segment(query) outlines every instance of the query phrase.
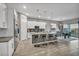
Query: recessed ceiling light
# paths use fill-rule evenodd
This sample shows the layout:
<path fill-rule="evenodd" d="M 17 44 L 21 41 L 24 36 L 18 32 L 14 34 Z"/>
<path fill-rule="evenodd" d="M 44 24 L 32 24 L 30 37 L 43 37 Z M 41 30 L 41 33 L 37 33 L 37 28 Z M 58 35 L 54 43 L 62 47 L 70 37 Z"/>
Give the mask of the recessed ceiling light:
<path fill-rule="evenodd" d="M 26 9 L 26 6 L 23 6 L 24 9 Z"/>
<path fill-rule="evenodd" d="M 40 15 L 37 17 L 42 17 Z"/>
<path fill-rule="evenodd" d="M 49 19 L 52 17 L 47 17 Z"/>

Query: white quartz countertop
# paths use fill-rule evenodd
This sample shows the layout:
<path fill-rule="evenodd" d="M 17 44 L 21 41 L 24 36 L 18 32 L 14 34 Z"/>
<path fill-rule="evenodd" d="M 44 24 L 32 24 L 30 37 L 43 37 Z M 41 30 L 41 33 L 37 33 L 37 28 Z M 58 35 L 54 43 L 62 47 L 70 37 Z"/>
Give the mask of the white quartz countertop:
<path fill-rule="evenodd" d="M 47 32 L 33 32 L 30 34 L 47 34 Z"/>
<path fill-rule="evenodd" d="M 33 32 L 31 33 L 32 35 L 37 34 L 56 34 L 56 32 Z"/>

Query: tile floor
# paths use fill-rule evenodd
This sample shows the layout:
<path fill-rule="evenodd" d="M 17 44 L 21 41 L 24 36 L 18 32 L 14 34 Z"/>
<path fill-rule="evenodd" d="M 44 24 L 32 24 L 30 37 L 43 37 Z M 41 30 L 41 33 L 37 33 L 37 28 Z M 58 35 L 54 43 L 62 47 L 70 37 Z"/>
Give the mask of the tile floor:
<path fill-rule="evenodd" d="M 14 56 L 79 56 L 79 49 L 78 44 L 78 40 L 67 41 L 63 40 L 58 40 L 58 43 L 52 44 L 46 46 L 40 47 L 34 47 L 32 44 L 30 39 L 27 40 L 21 41 L 20 41 L 16 50 L 14 53 Z"/>

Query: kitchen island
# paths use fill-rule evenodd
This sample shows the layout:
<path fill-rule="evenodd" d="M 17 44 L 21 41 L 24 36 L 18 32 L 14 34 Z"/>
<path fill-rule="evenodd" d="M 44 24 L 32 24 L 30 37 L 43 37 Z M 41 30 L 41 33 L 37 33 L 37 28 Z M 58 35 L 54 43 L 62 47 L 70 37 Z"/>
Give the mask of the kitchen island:
<path fill-rule="evenodd" d="M 44 44 L 52 42 L 57 42 L 57 38 L 56 33 L 52 33 L 48 32 L 50 33 L 46 32 L 36 32 L 32 33 L 32 43 L 35 47 L 35 45 Z"/>

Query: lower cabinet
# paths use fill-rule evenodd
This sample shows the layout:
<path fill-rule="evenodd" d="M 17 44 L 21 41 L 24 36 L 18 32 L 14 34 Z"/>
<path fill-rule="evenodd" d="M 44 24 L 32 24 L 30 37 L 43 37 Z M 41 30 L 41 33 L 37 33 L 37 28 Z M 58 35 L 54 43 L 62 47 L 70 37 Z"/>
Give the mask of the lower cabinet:
<path fill-rule="evenodd" d="M 8 46 L 7 42 L 3 43 L 0 43 L 0 56 L 8 56 Z"/>
<path fill-rule="evenodd" d="M 13 54 L 14 50 L 14 38 L 12 38 L 8 43 L 8 55 L 11 56 Z"/>
<path fill-rule="evenodd" d="M 0 43 L 0 56 L 12 56 L 12 55 L 14 51 L 14 38 L 13 38 L 7 42 L 4 42 Z"/>

